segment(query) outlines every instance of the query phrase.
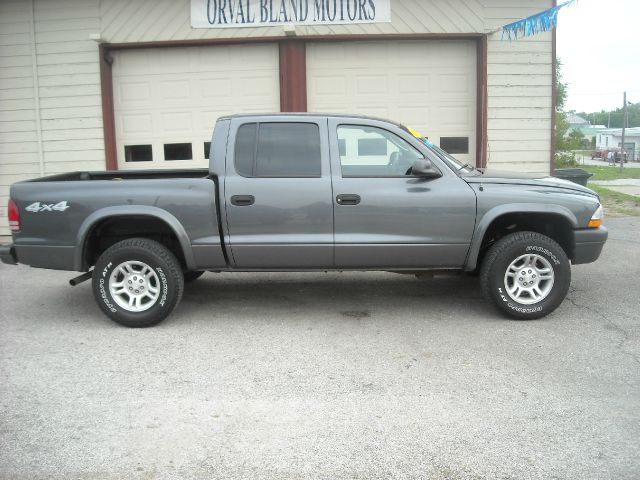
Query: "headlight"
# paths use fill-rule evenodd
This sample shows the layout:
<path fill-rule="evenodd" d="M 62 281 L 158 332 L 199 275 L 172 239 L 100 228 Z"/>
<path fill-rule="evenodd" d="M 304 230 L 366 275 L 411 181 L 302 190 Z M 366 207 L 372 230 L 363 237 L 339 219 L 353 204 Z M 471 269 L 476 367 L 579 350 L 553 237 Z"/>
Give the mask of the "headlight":
<path fill-rule="evenodd" d="M 588 223 L 587 227 L 590 228 L 597 228 L 601 226 L 603 222 L 604 216 L 604 210 L 601 204 L 599 206 L 592 216 Z"/>

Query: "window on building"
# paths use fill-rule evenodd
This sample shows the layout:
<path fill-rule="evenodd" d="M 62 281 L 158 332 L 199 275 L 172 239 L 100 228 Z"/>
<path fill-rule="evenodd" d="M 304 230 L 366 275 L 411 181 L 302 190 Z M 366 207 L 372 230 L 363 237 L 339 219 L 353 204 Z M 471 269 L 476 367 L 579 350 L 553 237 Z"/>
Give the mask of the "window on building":
<path fill-rule="evenodd" d="M 189 160 L 193 159 L 192 151 L 192 147 L 191 143 L 172 143 L 170 144 L 164 144 L 164 154 L 165 160 L 169 161 L 182 160 Z"/>
<path fill-rule="evenodd" d="M 340 125 L 337 132 L 342 173 L 343 177 L 391 177 L 408 175 L 413 164 L 418 159 L 424 158 L 421 153 L 400 137 L 395 134 L 381 128 L 350 125 Z"/>
<path fill-rule="evenodd" d="M 321 173 L 321 155 L 319 126 L 314 123 L 249 123 L 241 126 L 238 130 L 235 147 L 235 161 L 236 171 L 243 176 L 252 177 L 319 177 Z"/>
<path fill-rule="evenodd" d="M 209 159 L 209 155 L 211 144 L 211 142 L 204 142 L 204 157 L 205 159 Z"/>
<path fill-rule="evenodd" d="M 152 161 L 152 145 L 149 144 L 145 145 L 125 145 L 125 162 L 143 162 Z"/>
<path fill-rule="evenodd" d="M 451 154 L 469 154 L 469 137 L 440 137 L 440 148 Z"/>

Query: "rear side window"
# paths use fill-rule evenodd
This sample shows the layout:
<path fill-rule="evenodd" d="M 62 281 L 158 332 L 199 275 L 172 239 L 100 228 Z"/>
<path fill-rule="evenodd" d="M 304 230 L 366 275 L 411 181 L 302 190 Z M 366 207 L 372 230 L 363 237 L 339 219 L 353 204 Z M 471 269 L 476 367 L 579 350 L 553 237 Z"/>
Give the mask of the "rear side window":
<path fill-rule="evenodd" d="M 321 159 L 319 126 L 313 123 L 252 123 L 243 125 L 238 129 L 235 147 L 235 163 L 236 171 L 241 175 L 249 177 L 317 177 L 321 176 Z"/>

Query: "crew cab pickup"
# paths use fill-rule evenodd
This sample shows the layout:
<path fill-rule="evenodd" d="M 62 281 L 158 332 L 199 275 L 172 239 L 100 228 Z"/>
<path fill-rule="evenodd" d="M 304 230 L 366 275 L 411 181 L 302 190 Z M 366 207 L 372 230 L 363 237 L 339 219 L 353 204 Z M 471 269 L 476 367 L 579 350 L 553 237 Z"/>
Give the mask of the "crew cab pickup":
<path fill-rule="evenodd" d="M 438 270 L 478 271 L 484 296 L 509 317 L 534 320 L 551 312 L 562 302 L 570 285 L 571 265 L 596 261 L 607 238 L 599 197 L 588 188 L 548 176 L 482 171 L 462 163 L 399 123 L 358 116 L 314 114 L 231 115 L 218 119 L 212 137 L 209 169 L 137 171 L 78 172 L 45 177 L 11 185 L 8 212 L 14 242 L 0 249 L 2 262 L 42 268 L 84 272 L 71 283 L 91 279 L 98 306 L 114 321 L 132 328 L 158 324 L 180 303 L 185 283 L 197 279 L 203 272 L 274 271 L 376 270 L 410 273 Z"/>

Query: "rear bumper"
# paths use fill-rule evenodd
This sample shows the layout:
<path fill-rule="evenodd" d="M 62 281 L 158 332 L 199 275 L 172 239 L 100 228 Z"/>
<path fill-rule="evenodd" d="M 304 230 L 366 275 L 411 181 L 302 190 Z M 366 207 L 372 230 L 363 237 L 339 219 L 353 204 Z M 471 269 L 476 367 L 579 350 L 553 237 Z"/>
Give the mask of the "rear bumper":
<path fill-rule="evenodd" d="M 573 264 L 582 264 L 594 262 L 600 255 L 609 233 L 605 227 L 600 227 L 596 229 L 588 229 L 574 230 L 574 247 Z"/>
<path fill-rule="evenodd" d="M 0 245 L 0 262 L 7 264 L 16 265 L 18 262 L 17 258 L 13 244 L 6 245 Z"/>

